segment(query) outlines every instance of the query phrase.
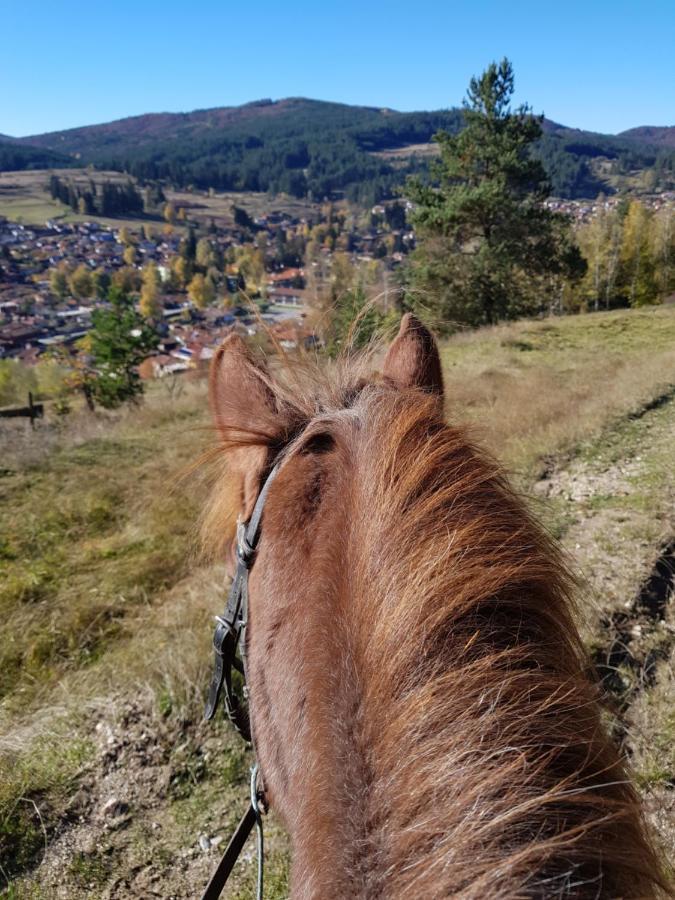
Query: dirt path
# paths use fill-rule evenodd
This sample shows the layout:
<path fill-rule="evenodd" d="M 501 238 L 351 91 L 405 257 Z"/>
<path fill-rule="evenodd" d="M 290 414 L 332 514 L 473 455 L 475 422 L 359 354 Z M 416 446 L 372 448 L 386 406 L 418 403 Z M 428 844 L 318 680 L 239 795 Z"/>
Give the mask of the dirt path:
<path fill-rule="evenodd" d="M 584 446 L 571 462 L 557 469 L 537 485 L 537 494 L 548 498 L 548 513 L 586 586 L 582 623 L 596 666 L 618 710 L 617 730 L 635 769 L 651 815 L 671 859 L 675 859 L 675 400 L 671 391 L 624 420 L 594 442 Z"/>

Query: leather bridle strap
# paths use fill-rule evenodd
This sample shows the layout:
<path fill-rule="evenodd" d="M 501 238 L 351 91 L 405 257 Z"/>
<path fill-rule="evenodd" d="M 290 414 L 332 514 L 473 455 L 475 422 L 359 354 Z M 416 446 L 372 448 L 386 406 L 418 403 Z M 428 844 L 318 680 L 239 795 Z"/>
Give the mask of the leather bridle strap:
<path fill-rule="evenodd" d="M 243 675 L 246 685 L 246 630 L 248 619 L 248 577 L 259 542 L 263 509 L 272 483 L 282 465 L 279 460 L 270 471 L 261 490 L 248 523 L 239 523 L 237 529 L 236 557 L 237 565 L 223 616 L 217 616 L 214 637 L 215 664 L 205 711 L 205 719 L 210 719 L 215 715 L 221 690 L 225 687 L 224 703 L 227 716 L 244 739 L 252 743 L 255 757 L 255 746 L 247 712 L 241 706 L 233 688 L 232 673 L 234 668 Z M 219 897 L 253 827 L 257 825 L 258 843 L 257 899 L 262 900 L 263 884 L 263 835 L 261 808 L 265 808 L 264 789 L 259 781 L 258 764 L 251 769 L 250 804 L 228 845 L 219 864 L 202 896 L 202 900 L 215 900 Z M 242 660 L 236 657 L 238 649 Z"/>
<path fill-rule="evenodd" d="M 232 689 L 232 669 L 236 668 L 245 678 L 244 665 L 236 657 L 237 648 L 241 645 L 245 656 L 245 631 L 248 615 L 248 574 L 254 558 L 260 536 L 261 519 L 269 490 L 280 467 L 279 461 L 271 470 L 261 490 L 248 523 L 239 523 L 237 529 L 236 557 L 237 563 L 225 610 L 222 616 L 217 616 L 213 642 L 215 654 L 215 665 L 204 715 L 209 721 L 215 714 L 221 690 L 225 685 L 225 706 L 228 717 L 246 740 L 251 741 L 250 725 Z"/>
<path fill-rule="evenodd" d="M 257 817 L 253 807 L 249 805 L 226 849 L 200 900 L 218 900 L 251 831 L 256 822 Z"/>

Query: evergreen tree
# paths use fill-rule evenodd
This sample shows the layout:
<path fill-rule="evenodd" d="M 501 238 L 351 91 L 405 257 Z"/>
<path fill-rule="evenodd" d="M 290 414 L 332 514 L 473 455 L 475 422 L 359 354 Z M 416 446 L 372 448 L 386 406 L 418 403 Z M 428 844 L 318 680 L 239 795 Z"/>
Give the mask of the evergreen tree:
<path fill-rule="evenodd" d="M 568 219 L 547 209 L 543 202 L 551 190 L 542 164 L 530 154 L 533 143 L 541 136 L 541 118 L 535 117 L 526 105 L 512 111 L 510 104 L 514 88 L 512 64 L 507 59 L 491 64 L 479 78 L 472 78 L 464 106 L 465 128 L 456 135 L 441 130 L 434 136 L 440 147 L 440 158 L 432 168 L 433 183 L 412 180 L 407 191 L 417 207 L 412 217 L 418 236 L 418 247 L 412 255 L 408 278 L 407 303 L 433 315 L 439 325 L 447 327 L 451 320 L 478 325 L 537 311 L 541 304 L 538 279 L 551 275 L 580 276 L 586 267 L 572 240 Z"/>
<path fill-rule="evenodd" d="M 193 228 L 191 226 L 188 230 L 186 238 L 181 241 L 180 248 L 181 254 L 187 263 L 191 265 L 195 263 L 197 242 L 195 233 Z"/>
<path fill-rule="evenodd" d="M 95 373 L 90 388 L 93 399 L 105 408 L 116 408 L 126 401 L 135 399 L 143 393 L 143 385 L 136 368 L 157 346 L 159 338 L 135 309 L 133 299 L 119 287 L 112 286 L 108 295 L 110 309 L 95 309 L 92 313 L 92 328 L 88 336 L 92 368 Z"/>
<path fill-rule="evenodd" d="M 97 269 L 92 274 L 92 280 L 94 295 L 99 299 L 106 299 L 110 287 L 111 281 L 110 275 L 104 269 Z"/>

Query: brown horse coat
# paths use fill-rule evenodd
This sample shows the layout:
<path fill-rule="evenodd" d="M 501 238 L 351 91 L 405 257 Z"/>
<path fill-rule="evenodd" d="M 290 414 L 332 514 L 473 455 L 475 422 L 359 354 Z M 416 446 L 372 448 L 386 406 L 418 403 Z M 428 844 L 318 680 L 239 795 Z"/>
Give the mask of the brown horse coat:
<path fill-rule="evenodd" d="M 444 424 L 440 359 L 432 336 L 415 318 L 406 315 L 379 378 L 366 377 L 363 363 L 348 362 L 329 374 L 292 370 L 280 382 L 259 367 L 238 337 L 227 338 L 211 367 L 211 401 L 230 474 L 216 485 L 205 528 L 220 541 L 229 535 L 226 496 L 234 483 L 239 512 L 248 517 L 272 459 L 285 460 L 266 501 L 260 549 L 250 577 L 249 686 L 258 753 L 271 803 L 286 825 L 293 844 L 292 891 L 293 898 L 523 898 L 528 897 L 649 898 L 666 891 L 633 788 L 605 728 L 598 687 L 590 677 L 572 614 L 571 581 L 556 548 L 510 489 L 495 462 L 471 444 L 461 430 Z"/>

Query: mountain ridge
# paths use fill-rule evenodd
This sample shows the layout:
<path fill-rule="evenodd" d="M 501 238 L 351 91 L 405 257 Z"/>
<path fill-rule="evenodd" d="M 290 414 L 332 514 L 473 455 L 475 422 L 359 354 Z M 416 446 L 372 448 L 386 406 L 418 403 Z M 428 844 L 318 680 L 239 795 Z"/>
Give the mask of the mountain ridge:
<path fill-rule="evenodd" d="M 14 141 L 35 146 L 49 146 L 56 137 L 101 130 L 133 123 L 161 123 L 211 120 L 221 125 L 253 118 L 255 113 L 274 114 L 291 110 L 295 107 L 308 104 L 388 115 L 402 116 L 425 114 L 441 114 L 461 109 L 453 106 L 432 110 L 414 110 L 405 112 L 388 107 L 374 105 L 352 104 L 298 96 L 277 99 L 263 98 L 238 105 L 207 107 L 175 112 L 168 111 L 148 112 L 102 122 L 22 136 L 12 136 L 0 132 L 0 141 Z M 613 138 L 622 138 L 675 146 L 675 126 L 640 125 L 615 133 L 596 131 L 568 126 L 544 117 L 545 129 L 555 132 L 575 133 Z"/>
<path fill-rule="evenodd" d="M 53 153 L 73 165 L 91 165 L 125 172 L 142 180 L 164 180 L 180 187 L 237 191 L 264 191 L 318 199 L 343 195 L 358 203 L 370 203 L 396 195 L 407 176 L 427 172 L 429 153 L 419 152 L 441 128 L 456 134 L 463 126 L 462 109 L 402 112 L 385 107 L 352 105 L 292 96 L 278 100 L 262 99 L 238 106 L 213 107 L 182 113 L 148 113 L 88 126 L 28 136 L 0 143 L 0 168 L 21 167 L 21 150 L 33 160 L 36 150 Z M 563 197 L 594 197 L 601 191 L 614 191 L 617 177 L 654 167 L 657 182 L 669 186 L 675 177 L 675 127 L 640 126 L 616 136 L 575 129 L 545 118 L 542 137 L 533 149 L 547 168 L 555 195 Z"/>

